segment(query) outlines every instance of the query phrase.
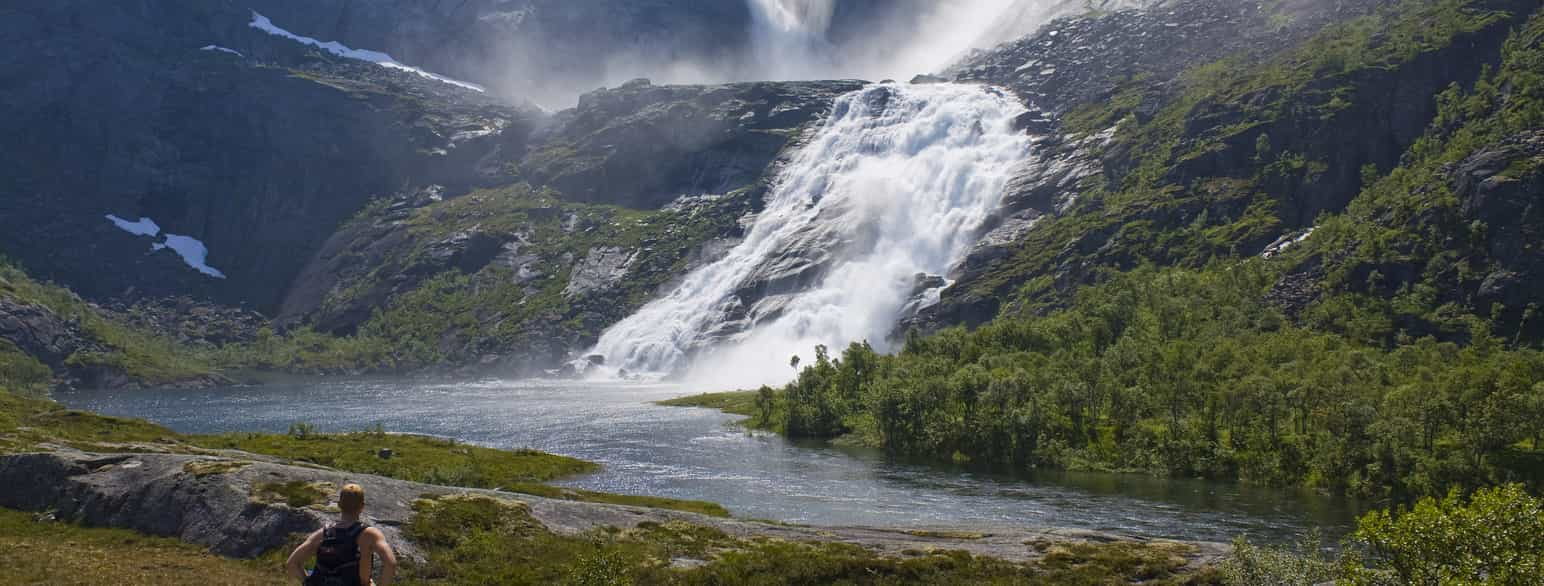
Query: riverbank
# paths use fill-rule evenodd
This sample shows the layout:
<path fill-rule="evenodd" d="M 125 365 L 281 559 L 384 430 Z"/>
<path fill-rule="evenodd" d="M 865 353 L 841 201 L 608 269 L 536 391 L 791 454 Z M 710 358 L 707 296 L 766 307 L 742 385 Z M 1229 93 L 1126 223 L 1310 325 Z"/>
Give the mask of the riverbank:
<path fill-rule="evenodd" d="M 9 487 L 0 506 L 43 513 L 34 521 L 8 516 L 0 520 L 0 541 L 27 542 L 29 548 L 49 553 L 65 534 L 98 545 L 101 555 L 136 555 L 132 549 L 113 553 L 104 529 L 84 529 L 71 524 L 135 530 L 148 535 L 171 536 L 225 556 L 260 560 L 235 564 L 158 540 L 155 553 L 184 560 L 165 563 L 171 573 L 206 565 L 213 571 L 241 573 L 257 562 L 278 571 L 275 553 L 292 545 L 296 535 L 314 529 L 333 514 L 335 488 L 348 481 L 365 484 L 370 493 L 369 515 L 402 548 L 411 579 L 422 582 L 553 583 L 599 574 L 637 583 L 782 582 L 797 580 L 903 583 L 962 583 L 997 580 L 1015 583 L 1113 582 L 1207 583 L 1224 545 L 1137 539 L 1091 531 L 1040 529 L 982 532 L 967 529 L 911 530 L 852 527 L 808 527 L 726 518 L 706 503 L 601 494 L 536 484 L 594 466 L 583 461 L 540 453 L 491 450 L 438 439 L 380 433 L 330 435 L 299 429 L 288 435 L 190 436 L 145 422 L 65 409 L 49 401 L 0 393 L 0 482 Z M 487 488 L 456 487 L 365 473 L 362 469 L 404 477 L 429 474 L 429 463 L 470 468 Z M 65 523 L 41 532 L 28 523 Z M 392 458 L 381 459 L 381 446 L 391 446 Z M 563 498 L 509 491 L 544 492 Z"/>

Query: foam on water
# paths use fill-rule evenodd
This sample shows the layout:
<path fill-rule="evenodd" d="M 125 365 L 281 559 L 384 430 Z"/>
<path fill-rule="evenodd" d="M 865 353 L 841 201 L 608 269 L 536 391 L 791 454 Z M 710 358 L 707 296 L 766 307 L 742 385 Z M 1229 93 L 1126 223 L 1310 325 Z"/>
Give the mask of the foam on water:
<path fill-rule="evenodd" d="M 983 221 L 997 208 L 1009 179 L 1029 147 L 1029 137 L 1013 129 L 1013 119 L 1025 109 L 1014 99 L 982 86 L 877 84 L 838 98 L 828 119 L 779 174 L 764 207 L 741 243 L 720 259 L 691 273 L 674 289 L 605 332 L 593 353 L 605 356 L 609 368 L 656 374 L 688 372 L 690 380 L 706 385 L 735 387 L 780 382 L 790 377 L 789 358 L 823 344 L 835 349 L 863 339 L 881 346 L 915 287 L 917 273 L 944 274 L 967 253 Z"/>

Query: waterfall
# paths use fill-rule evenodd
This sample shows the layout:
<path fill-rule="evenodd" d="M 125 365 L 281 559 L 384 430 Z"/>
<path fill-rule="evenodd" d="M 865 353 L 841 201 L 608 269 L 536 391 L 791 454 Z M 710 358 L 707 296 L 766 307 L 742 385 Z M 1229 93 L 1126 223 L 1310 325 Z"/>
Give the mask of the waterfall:
<path fill-rule="evenodd" d="M 826 38 L 835 10 L 835 0 L 748 0 L 752 15 L 751 45 L 754 70 L 760 79 L 795 79 L 807 77 L 816 72 L 822 72 L 834 69 L 837 55 Z"/>
<path fill-rule="evenodd" d="M 609 368 L 661 374 L 685 371 L 691 381 L 728 387 L 780 382 L 790 377 L 789 356 L 809 353 L 817 343 L 838 349 L 853 341 L 868 340 L 881 346 L 916 287 L 918 273 L 944 274 L 970 250 L 979 227 L 998 206 L 1010 176 L 1029 148 L 1029 137 L 1013 129 L 1013 119 L 1025 109 L 1013 98 L 981 86 L 876 84 L 838 98 L 829 116 L 780 172 L 744 239 L 723 257 L 688 274 L 674 289 L 606 331 L 592 353 L 603 355 Z"/>

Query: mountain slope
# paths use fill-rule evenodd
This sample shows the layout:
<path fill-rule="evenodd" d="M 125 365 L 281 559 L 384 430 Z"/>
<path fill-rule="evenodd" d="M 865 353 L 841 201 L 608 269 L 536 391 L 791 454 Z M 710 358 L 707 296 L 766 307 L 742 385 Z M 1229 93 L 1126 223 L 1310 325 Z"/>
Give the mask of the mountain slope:
<path fill-rule="evenodd" d="M 838 356 L 825 351 L 761 413 L 761 421 L 796 436 L 841 437 L 907 456 L 1011 466 L 1089 468 L 1309 486 L 1360 497 L 1397 500 L 1513 481 L 1540 487 L 1544 362 L 1537 339 L 1539 173 L 1544 16 L 1536 3 L 1402 2 L 1325 32 L 1259 68 L 1223 69 L 1214 63 L 1185 74 L 1191 86 L 1149 117 L 1108 104 L 1114 115 L 1077 115 L 1092 129 L 1121 120 L 1079 196 L 1056 215 L 1042 218 L 943 300 L 945 310 L 971 293 L 1005 309 L 979 329 L 908 335 L 902 353 L 887 357 L 856 343 Z M 1347 166 L 1361 171 L 1355 183 L 1335 176 Z"/>

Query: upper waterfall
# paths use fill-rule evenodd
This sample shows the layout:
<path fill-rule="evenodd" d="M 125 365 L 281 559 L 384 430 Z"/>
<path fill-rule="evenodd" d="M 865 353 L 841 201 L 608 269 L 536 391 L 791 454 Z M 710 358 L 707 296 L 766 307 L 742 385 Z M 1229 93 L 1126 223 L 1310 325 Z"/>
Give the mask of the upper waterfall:
<path fill-rule="evenodd" d="M 855 341 L 883 342 L 915 288 L 917 273 L 944 274 L 970 250 L 979 227 L 998 206 L 1010 175 L 1029 149 L 1029 137 L 1013 129 L 1013 119 L 1025 110 L 1015 99 L 985 87 L 960 85 L 904 85 L 876 84 L 838 98 L 829 117 L 774 180 L 763 209 L 742 241 L 724 257 L 687 275 L 676 288 L 605 331 L 595 349 L 610 365 L 634 372 L 676 373 L 697 362 L 688 377 L 704 383 L 733 386 L 780 382 L 789 376 L 788 358 L 821 344 L 836 347 Z"/>

